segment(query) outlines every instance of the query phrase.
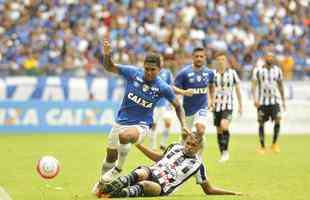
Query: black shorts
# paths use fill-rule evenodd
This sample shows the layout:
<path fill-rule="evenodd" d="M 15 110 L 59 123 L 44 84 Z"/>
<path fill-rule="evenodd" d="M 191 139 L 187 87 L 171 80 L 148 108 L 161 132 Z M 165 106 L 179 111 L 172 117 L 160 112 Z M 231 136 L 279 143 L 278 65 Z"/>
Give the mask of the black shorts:
<path fill-rule="evenodd" d="M 273 121 L 277 118 L 281 117 L 281 113 L 279 104 L 275 104 L 273 105 L 263 105 L 258 108 L 258 122 L 263 122 L 263 123 L 269 120 L 270 118 Z"/>
<path fill-rule="evenodd" d="M 213 112 L 214 124 L 215 126 L 219 127 L 222 119 L 226 119 L 230 121 L 232 120 L 232 110 L 223 110 L 225 111 Z"/>

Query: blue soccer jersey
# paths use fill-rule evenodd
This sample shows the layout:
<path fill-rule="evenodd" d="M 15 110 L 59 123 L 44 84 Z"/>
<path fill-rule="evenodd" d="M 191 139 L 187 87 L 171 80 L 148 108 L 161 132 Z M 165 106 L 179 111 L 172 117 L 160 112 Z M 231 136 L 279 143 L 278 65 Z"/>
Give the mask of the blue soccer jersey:
<path fill-rule="evenodd" d="M 153 122 L 153 111 L 156 104 L 160 98 L 165 98 L 171 102 L 173 102 L 176 97 L 174 92 L 170 86 L 164 81 L 157 76 L 155 80 L 149 81 L 144 80 L 144 69 L 133 66 L 127 65 L 117 65 L 119 73 L 126 81 L 126 85 L 125 94 L 120 108 L 118 112 L 116 122 L 122 125 L 132 125 L 139 124 L 146 125 L 150 126 Z"/>
<path fill-rule="evenodd" d="M 169 85 L 171 85 L 173 82 L 173 76 L 170 70 L 168 69 L 163 68 L 163 70 L 162 68 L 159 74 L 159 77 Z M 162 98 L 157 102 L 156 106 L 160 107 L 169 105 L 169 103 L 166 98 Z"/>
<path fill-rule="evenodd" d="M 208 106 L 208 94 L 207 96 L 208 88 L 209 84 L 213 84 L 214 76 L 214 72 L 208 68 L 206 67 L 202 67 L 204 68 L 198 70 L 194 69 L 192 65 L 187 65 L 176 75 L 175 80 L 175 86 L 182 89 L 193 89 L 194 91 L 194 95 L 190 97 L 186 96 L 184 96 L 183 101 L 183 105 L 185 112 L 186 116 L 190 116 L 194 114 L 199 110 Z"/>

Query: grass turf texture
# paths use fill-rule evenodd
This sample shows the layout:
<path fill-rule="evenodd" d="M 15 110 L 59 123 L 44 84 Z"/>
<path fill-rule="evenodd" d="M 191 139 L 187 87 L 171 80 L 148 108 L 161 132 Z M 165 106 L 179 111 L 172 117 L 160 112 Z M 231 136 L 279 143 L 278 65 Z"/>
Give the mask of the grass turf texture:
<path fill-rule="evenodd" d="M 102 160 L 105 154 L 106 135 L 84 134 L 73 135 L 67 134 L 18 135 L 0 134 L 0 184 L 11 196 L 13 200 L 27 200 L 31 199 L 42 200 L 96 200 L 90 193 L 91 188 L 98 176 Z M 232 135 L 230 144 L 231 160 L 223 164 L 217 162 L 219 158 L 217 144 L 215 135 L 209 135 L 207 139 L 207 148 L 204 155 L 207 165 L 208 177 L 213 185 L 245 193 L 242 197 L 230 196 L 208 196 L 208 199 L 255 200 L 309 200 L 310 176 L 310 161 L 306 147 L 310 140 L 310 135 L 280 136 L 281 154 L 274 154 L 269 152 L 265 155 L 258 155 L 255 150 L 257 146 L 257 136 L 250 136 Z M 61 163 L 60 175 L 51 180 L 43 180 L 35 170 L 36 161 L 43 155 L 54 155 Z M 199 185 L 194 184 L 196 179 L 192 178 L 172 196 L 146 199 L 175 199 L 182 200 L 207 199 Z M 133 147 L 123 173 L 125 174 L 140 164 L 150 164 L 150 161 Z M 177 140 L 175 135 L 170 141 Z M 272 137 L 268 135 L 268 143 Z"/>

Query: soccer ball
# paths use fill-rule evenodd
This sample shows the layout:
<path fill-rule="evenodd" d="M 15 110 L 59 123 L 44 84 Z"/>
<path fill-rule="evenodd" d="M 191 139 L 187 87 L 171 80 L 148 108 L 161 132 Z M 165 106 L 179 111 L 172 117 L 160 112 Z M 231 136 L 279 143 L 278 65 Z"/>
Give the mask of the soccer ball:
<path fill-rule="evenodd" d="M 37 162 L 37 163 L 36 167 L 37 171 L 41 177 L 47 179 L 51 179 L 55 177 L 59 172 L 60 168 L 58 160 L 55 157 L 51 156 L 42 156 Z"/>

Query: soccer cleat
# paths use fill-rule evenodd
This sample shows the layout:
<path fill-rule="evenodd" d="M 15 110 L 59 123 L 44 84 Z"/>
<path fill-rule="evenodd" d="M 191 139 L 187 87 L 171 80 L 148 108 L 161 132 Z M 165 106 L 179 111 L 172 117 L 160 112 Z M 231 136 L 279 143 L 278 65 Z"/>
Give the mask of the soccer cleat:
<path fill-rule="evenodd" d="M 102 189 L 102 193 L 106 194 L 110 194 L 111 196 L 115 197 L 115 194 L 120 192 L 120 190 L 127 186 L 128 186 L 127 181 L 128 180 L 123 180 L 127 178 L 123 177 L 120 177 L 115 180 L 109 183 L 107 183 L 103 184 Z"/>
<path fill-rule="evenodd" d="M 263 147 L 258 147 L 260 148 L 256 148 L 258 149 L 256 150 L 258 154 L 261 154 L 262 155 L 266 153 L 266 149 Z"/>
<path fill-rule="evenodd" d="M 117 167 L 114 167 L 107 172 L 101 177 L 101 182 L 106 183 L 108 183 L 112 181 L 117 178 L 120 174 L 121 170 L 116 168 Z"/>
<path fill-rule="evenodd" d="M 229 159 L 229 152 L 227 151 L 223 151 L 223 152 L 219 161 L 220 162 L 222 163 L 228 161 Z"/>
<path fill-rule="evenodd" d="M 272 144 L 271 149 L 274 153 L 279 153 L 280 151 L 279 145 L 277 144 Z"/>

